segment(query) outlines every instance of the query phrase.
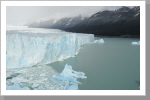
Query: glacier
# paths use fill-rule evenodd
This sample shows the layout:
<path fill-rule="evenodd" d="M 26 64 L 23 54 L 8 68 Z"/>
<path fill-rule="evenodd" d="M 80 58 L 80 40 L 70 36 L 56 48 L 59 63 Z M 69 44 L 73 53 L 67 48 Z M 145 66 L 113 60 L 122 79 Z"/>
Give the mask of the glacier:
<path fill-rule="evenodd" d="M 7 69 L 19 68 L 28 67 L 39 65 L 42 65 L 50 63 L 57 61 L 60 61 L 67 58 L 72 57 L 78 54 L 81 45 L 95 41 L 94 40 L 94 35 L 92 34 L 85 34 L 73 33 L 61 31 L 60 30 L 55 32 L 56 31 L 50 31 L 45 29 L 27 28 L 18 28 L 10 27 L 12 28 L 7 28 L 6 33 L 6 65 Z"/>
<path fill-rule="evenodd" d="M 76 79 L 81 78 L 81 79 L 88 78 L 84 75 L 86 74 L 82 72 L 79 72 L 72 70 L 72 66 L 67 64 L 66 64 L 64 69 L 60 74 L 54 75 L 53 76 L 51 79 L 51 83 L 52 82 L 59 86 L 65 86 L 64 89 L 65 90 L 78 90 L 78 84 L 82 84 Z"/>

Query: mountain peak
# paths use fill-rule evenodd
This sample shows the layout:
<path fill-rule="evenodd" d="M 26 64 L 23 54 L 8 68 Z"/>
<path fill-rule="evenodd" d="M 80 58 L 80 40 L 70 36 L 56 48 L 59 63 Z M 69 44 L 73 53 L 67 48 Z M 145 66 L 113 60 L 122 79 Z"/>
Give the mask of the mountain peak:
<path fill-rule="evenodd" d="M 132 8 L 134 11 L 140 12 L 140 7 L 138 6 L 136 6 Z"/>
<path fill-rule="evenodd" d="M 121 12 L 127 12 L 131 9 L 128 7 L 124 6 L 120 8 L 116 11 Z"/>

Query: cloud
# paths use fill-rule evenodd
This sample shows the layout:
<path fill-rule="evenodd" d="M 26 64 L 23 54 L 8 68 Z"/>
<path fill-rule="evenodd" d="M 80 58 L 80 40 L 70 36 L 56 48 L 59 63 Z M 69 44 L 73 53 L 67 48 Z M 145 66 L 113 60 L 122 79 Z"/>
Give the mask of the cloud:
<path fill-rule="evenodd" d="M 6 11 L 6 24 L 9 25 L 21 25 L 32 22 L 41 18 L 45 17 L 49 17 L 60 18 L 64 16 L 79 16 L 77 15 L 86 16 L 90 16 L 95 13 L 99 11 L 108 10 L 114 10 L 120 8 L 119 6 L 67 6 L 69 7 L 65 6 L 50 6 L 52 7 L 48 6 L 7 6 Z"/>

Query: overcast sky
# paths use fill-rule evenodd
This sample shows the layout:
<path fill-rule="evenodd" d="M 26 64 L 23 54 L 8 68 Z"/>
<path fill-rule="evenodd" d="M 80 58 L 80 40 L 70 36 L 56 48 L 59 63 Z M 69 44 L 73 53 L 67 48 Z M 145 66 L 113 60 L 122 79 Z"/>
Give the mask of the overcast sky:
<path fill-rule="evenodd" d="M 42 18 L 50 16 L 58 18 L 58 17 L 69 16 L 79 16 L 77 15 L 86 16 L 90 16 L 95 13 L 99 11 L 108 10 L 115 10 L 121 7 L 117 6 L 110 6 L 112 7 L 104 6 L 106 7 L 98 6 L 96 7 L 95 5 L 94 7 L 90 6 L 86 7 L 88 6 L 83 7 L 85 6 L 80 7 L 74 6 L 75 7 L 70 6 L 72 7 L 68 7 L 62 6 L 63 7 L 58 6 L 54 7 L 56 6 L 51 7 L 47 6 L 48 7 L 44 6 L 15 6 L 17 7 L 13 6 L 10 6 L 6 8 L 6 22 L 7 26 L 10 25 L 22 25 L 28 23 L 30 23 L 39 19 Z"/>

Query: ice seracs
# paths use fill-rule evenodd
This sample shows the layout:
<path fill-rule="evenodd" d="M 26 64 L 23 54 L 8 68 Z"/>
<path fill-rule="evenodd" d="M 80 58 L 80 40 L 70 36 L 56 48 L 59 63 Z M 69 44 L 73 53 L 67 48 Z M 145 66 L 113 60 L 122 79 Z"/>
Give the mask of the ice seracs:
<path fill-rule="evenodd" d="M 138 42 L 133 42 L 130 44 L 135 45 L 140 45 L 140 41 Z"/>
<path fill-rule="evenodd" d="M 82 72 L 79 72 L 72 70 L 72 66 L 67 64 L 66 64 L 64 69 L 60 74 L 56 75 L 53 76 L 51 80 L 52 82 L 60 86 L 63 85 L 61 86 L 65 86 L 65 88 L 63 89 L 68 90 L 78 90 L 78 84 L 82 84 L 76 79 L 81 78 L 81 79 L 88 78 L 84 75 L 86 74 Z"/>
<path fill-rule="evenodd" d="M 41 65 L 46 64 L 60 60 L 58 61 L 74 56 L 78 53 L 81 46 L 82 45 L 93 41 L 94 39 L 94 35 L 92 34 L 81 34 L 64 32 L 60 32 L 48 33 L 48 31 L 41 33 L 40 30 L 36 31 L 30 29 L 29 31 L 22 31 L 18 29 L 10 28 L 12 29 L 7 29 L 6 34 L 6 63 L 7 69 L 18 68 L 25 67 L 29 67 L 37 65 Z M 39 31 L 40 33 L 37 32 Z"/>

